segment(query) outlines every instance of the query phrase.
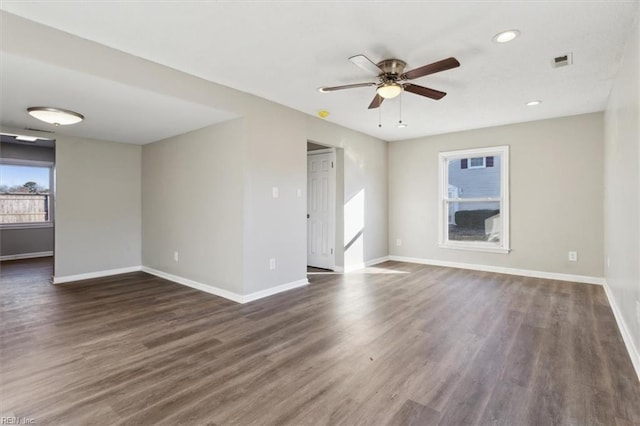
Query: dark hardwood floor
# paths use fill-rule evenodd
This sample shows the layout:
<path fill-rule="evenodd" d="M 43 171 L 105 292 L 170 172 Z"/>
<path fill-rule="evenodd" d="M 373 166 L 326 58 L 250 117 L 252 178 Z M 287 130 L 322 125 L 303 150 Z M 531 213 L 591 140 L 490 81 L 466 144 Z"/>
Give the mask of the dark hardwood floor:
<path fill-rule="evenodd" d="M 640 424 L 640 387 L 602 288 L 597 286 L 392 262 L 385 263 L 356 274 L 310 274 L 310 286 L 241 305 L 142 273 L 135 273 L 55 287 L 47 282 L 52 270 L 48 259 L 1 263 L 2 318 L 0 415 L 33 419 L 37 425 L 158 425 L 312 425 L 627 425 Z"/>

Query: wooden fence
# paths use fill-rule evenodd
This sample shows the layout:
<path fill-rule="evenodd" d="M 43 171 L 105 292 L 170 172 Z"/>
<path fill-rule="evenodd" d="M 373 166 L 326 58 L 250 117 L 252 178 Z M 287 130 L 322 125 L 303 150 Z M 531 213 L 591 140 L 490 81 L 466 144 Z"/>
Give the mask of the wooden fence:
<path fill-rule="evenodd" d="M 21 223 L 44 222 L 49 221 L 50 198 L 50 194 L 0 194 L 0 223 Z"/>

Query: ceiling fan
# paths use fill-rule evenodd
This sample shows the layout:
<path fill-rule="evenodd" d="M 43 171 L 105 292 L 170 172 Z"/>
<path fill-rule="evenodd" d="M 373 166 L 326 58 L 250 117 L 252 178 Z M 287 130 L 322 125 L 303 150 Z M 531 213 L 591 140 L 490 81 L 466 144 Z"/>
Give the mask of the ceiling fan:
<path fill-rule="evenodd" d="M 398 59 L 388 59 L 375 63 L 364 55 L 360 54 L 350 57 L 350 61 L 367 72 L 377 76 L 378 81 L 319 88 L 320 93 L 361 87 L 376 86 L 376 95 L 368 107 L 370 109 L 378 108 L 384 100 L 398 96 L 403 90 L 436 100 L 443 98 L 447 93 L 407 82 L 408 81 L 421 77 L 461 66 L 459 61 L 452 57 L 445 59 L 405 72 L 406 63 Z"/>

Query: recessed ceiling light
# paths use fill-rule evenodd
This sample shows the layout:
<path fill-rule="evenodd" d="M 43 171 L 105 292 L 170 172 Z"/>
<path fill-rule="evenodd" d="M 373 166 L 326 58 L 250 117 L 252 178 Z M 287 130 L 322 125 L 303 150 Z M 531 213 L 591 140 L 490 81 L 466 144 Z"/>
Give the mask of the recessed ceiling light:
<path fill-rule="evenodd" d="M 56 126 L 63 125 L 69 125 L 78 123 L 85 119 L 83 115 L 76 112 L 57 108 L 45 107 L 31 107 L 27 109 L 28 113 L 35 118 L 45 122 Z"/>
<path fill-rule="evenodd" d="M 529 106 L 535 106 L 540 104 L 543 102 L 540 100 L 532 100 L 534 101 L 527 102 L 526 105 Z"/>
<path fill-rule="evenodd" d="M 520 35 L 520 31 L 518 30 L 512 29 L 514 30 L 509 30 L 501 32 L 497 34 L 493 37 L 493 41 L 497 43 L 506 43 L 511 41 L 518 37 Z"/>
<path fill-rule="evenodd" d="M 396 127 L 400 128 L 404 128 L 408 127 L 408 124 L 404 123 L 400 120 L 396 126 Z"/>

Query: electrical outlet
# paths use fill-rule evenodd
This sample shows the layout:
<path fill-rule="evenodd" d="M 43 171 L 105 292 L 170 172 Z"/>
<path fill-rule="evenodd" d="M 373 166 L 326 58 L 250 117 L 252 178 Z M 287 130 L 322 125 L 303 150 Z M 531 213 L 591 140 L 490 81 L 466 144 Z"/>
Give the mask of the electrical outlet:
<path fill-rule="evenodd" d="M 400 247 L 401 245 L 402 247 L 402 241 L 399 237 L 397 240 L 396 238 L 396 246 Z"/>
<path fill-rule="evenodd" d="M 279 188 L 277 187 L 272 187 L 272 197 L 274 198 L 278 198 L 279 196 Z"/>
<path fill-rule="evenodd" d="M 271 270 L 275 270 L 276 268 L 276 260 L 275 258 L 271 258 L 269 261 L 269 269 Z"/>
<path fill-rule="evenodd" d="M 179 260 L 179 255 L 178 251 L 174 251 L 173 257 L 175 262 L 178 262 Z"/>
<path fill-rule="evenodd" d="M 568 254 L 568 260 L 573 262 L 577 262 L 578 260 L 578 253 L 575 251 L 569 251 Z"/>

